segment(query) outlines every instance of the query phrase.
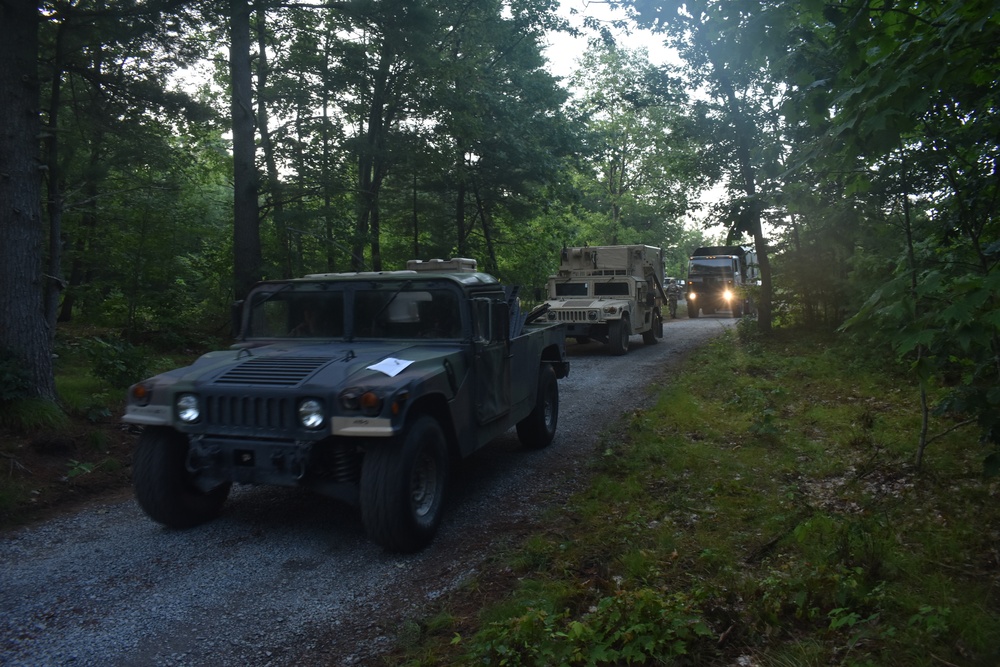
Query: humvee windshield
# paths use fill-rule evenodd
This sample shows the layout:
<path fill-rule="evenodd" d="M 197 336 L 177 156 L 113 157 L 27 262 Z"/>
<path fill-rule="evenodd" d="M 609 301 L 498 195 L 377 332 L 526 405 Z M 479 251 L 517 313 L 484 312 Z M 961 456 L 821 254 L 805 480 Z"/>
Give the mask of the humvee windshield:
<path fill-rule="evenodd" d="M 461 317 L 456 296 L 452 291 L 441 289 L 407 289 L 405 285 L 400 289 L 359 290 L 355 293 L 354 306 L 354 336 L 361 338 L 438 338 L 453 339 L 462 337 Z"/>
<path fill-rule="evenodd" d="M 285 287 L 279 287 L 276 291 L 258 292 L 251 297 L 250 312 L 246 334 L 247 338 L 289 338 L 344 337 L 344 293 L 339 291 L 324 292 L 316 291 L 293 291 Z"/>
<path fill-rule="evenodd" d="M 271 291 L 259 291 L 251 297 L 246 338 L 341 338 L 348 336 L 363 338 L 462 338 L 461 317 L 455 292 L 442 288 L 411 289 L 406 282 L 377 289 L 364 288 L 343 290 L 293 289 L 290 284 Z M 349 303 L 353 306 L 350 318 L 346 311 Z"/>
<path fill-rule="evenodd" d="M 555 288 L 555 296 L 560 297 L 583 296 L 587 296 L 587 282 L 580 282 L 578 283 L 556 283 Z"/>
<path fill-rule="evenodd" d="M 629 283 L 625 282 L 611 282 L 609 283 L 595 283 L 594 288 L 595 296 L 629 296 Z"/>

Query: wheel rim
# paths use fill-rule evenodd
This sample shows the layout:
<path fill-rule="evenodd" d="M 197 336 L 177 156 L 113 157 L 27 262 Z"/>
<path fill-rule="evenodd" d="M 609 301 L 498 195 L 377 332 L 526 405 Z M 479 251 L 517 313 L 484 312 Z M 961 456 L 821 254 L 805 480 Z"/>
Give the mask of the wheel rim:
<path fill-rule="evenodd" d="M 421 517 L 427 516 L 432 510 L 437 498 L 439 487 L 439 472 L 436 462 L 429 452 L 422 451 L 416 463 L 411 480 L 411 505 L 416 516 Z"/>
<path fill-rule="evenodd" d="M 543 417 L 545 426 L 548 431 L 551 431 L 553 427 L 553 423 L 555 415 L 555 404 L 552 396 L 552 392 L 547 392 L 546 399 L 543 405 Z"/>

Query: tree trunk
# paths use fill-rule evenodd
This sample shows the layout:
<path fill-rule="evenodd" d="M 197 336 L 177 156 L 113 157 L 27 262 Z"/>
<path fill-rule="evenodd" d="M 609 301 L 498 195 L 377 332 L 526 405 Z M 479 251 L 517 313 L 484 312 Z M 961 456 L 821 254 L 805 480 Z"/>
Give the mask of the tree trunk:
<path fill-rule="evenodd" d="M 499 272 L 498 262 L 495 249 L 492 229 L 493 227 L 491 215 L 487 209 L 487 205 L 482 199 L 479 192 L 478 184 L 474 183 L 474 192 L 478 211 L 484 235 L 488 255 L 487 264 L 485 268 L 486 272 L 495 275 Z"/>
<path fill-rule="evenodd" d="M 256 25 L 258 48 L 257 89 L 257 121 L 267 173 L 267 187 L 270 193 L 273 219 L 281 253 L 281 274 L 283 278 L 291 278 L 293 274 L 289 237 L 284 214 L 284 194 L 281 180 L 278 170 L 272 138 L 268 126 L 269 118 L 266 95 L 267 78 L 269 71 L 266 37 L 266 12 L 259 8 L 256 13 Z"/>
<path fill-rule="evenodd" d="M 767 243 L 762 230 L 762 211 L 756 187 L 756 172 L 752 162 L 750 146 L 756 133 L 749 125 L 741 108 L 740 102 L 725 69 L 724 63 L 713 58 L 712 62 L 716 77 L 725 95 L 731 122 L 735 131 L 736 151 L 735 155 L 740 181 L 739 185 L 745 195 L 748 208 L 745 229 L 751 233 L 754 243 L 761 280 L 761 287 L 757 320 L 758 330 L 763 333 L 770 333 L 772 326 L 772 285 Z"/>
<path fill-rule="evenodd" d="M 467 257 L 468 255 L 466 240 L 467 240 L 467 235 L 465 223 L 465 212 L 466 186 L 464 178 L 460 178 L 457 186 L 456 203 L 456 220 L 457 252 L 459 257 Z"/>
<path fill-rule="evenodd" d="M 230 0 L 230 69 L 232 81 L 231 113 L 232 117 L 234 172 L 234 291 L 236 300 L 244 298 L 254 283 L 260 279 L 262 261 L 259 223 L 258 192 L 258 180 L 255 162 L 254 121 L 252 98 L 252 80 L 250 46 L 250 10 L 247 0 Z"/>
<path fill-rule="evenodd" d="M 43 299 L 42 251 L 44 238 L 41 215 L 38 137 L 41 129 L 39 114 L 38 50 L 39 13 L 37 3 L 24 0 L 5 0 L 0 6 L 0 155 L 0 347 L 10 351 L 18 364 L 26 370 L 32 382 L 31 393 L 41 398 L 56 399 L 51 353 L 50 333 L 47 329 Z"/>
<path fill-rule="evenodd" d="M 62 220 L 63 206 L 62 177 L 60 173 L 59 148 L 59 111 L 61 107 L 62 58 L 64 23 L 60 23 L 57 32 L 55 46 L 55 56 L 51 76 L 51 87 L 47 128 L 44 139 L 46 170 L 46 203 L 49 223 L 48 266 L 44 292 L 45 314 L 50 339 L 50 343 L 54 343 L 60 296 L 65 286 L 62 270 Z"/>

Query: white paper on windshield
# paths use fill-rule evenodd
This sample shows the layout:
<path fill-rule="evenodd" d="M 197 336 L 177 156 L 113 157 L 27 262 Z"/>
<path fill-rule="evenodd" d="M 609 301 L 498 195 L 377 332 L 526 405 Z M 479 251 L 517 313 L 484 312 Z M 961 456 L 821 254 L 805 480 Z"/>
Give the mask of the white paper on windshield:
<path fill-rule="evenodd" d="M 395 376 L 409 366 L 414 361 L 394 358 L 390 357 L 367 367 L 368 369 L 381 372 L 391 377 Z"/>

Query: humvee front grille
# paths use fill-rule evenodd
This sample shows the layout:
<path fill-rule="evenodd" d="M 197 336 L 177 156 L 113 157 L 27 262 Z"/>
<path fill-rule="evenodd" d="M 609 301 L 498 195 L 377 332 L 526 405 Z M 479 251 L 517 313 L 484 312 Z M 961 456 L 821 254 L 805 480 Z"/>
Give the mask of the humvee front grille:
<path fill-rule="evenodd" d="M 300 383 L 325 364 L 331 361 L 329 357 L 317 358 L 310 357 L 298 358 L 281 357 L 283 358 L 252 358 L 226 372 L 215 380 L 215 384 L 246 384 L 276 386 L 294 386 Z"/>
<path fill-rule="evenodd" d="M 563 322 L 580 322 L 593 321 L 588 319 L 587 311 L 564 311 L 559 310 L 555 311 L 557 320 Z"/>
<path fill-rule="evenodd" d="M 233 427 L 247 427 L 257 429 L 284 429 L 293 425 L 292 402 L 287 398 L 241 397 L 228 396 L 207 396 L 205 403 L 205 420 L 207 425 Z"/>

